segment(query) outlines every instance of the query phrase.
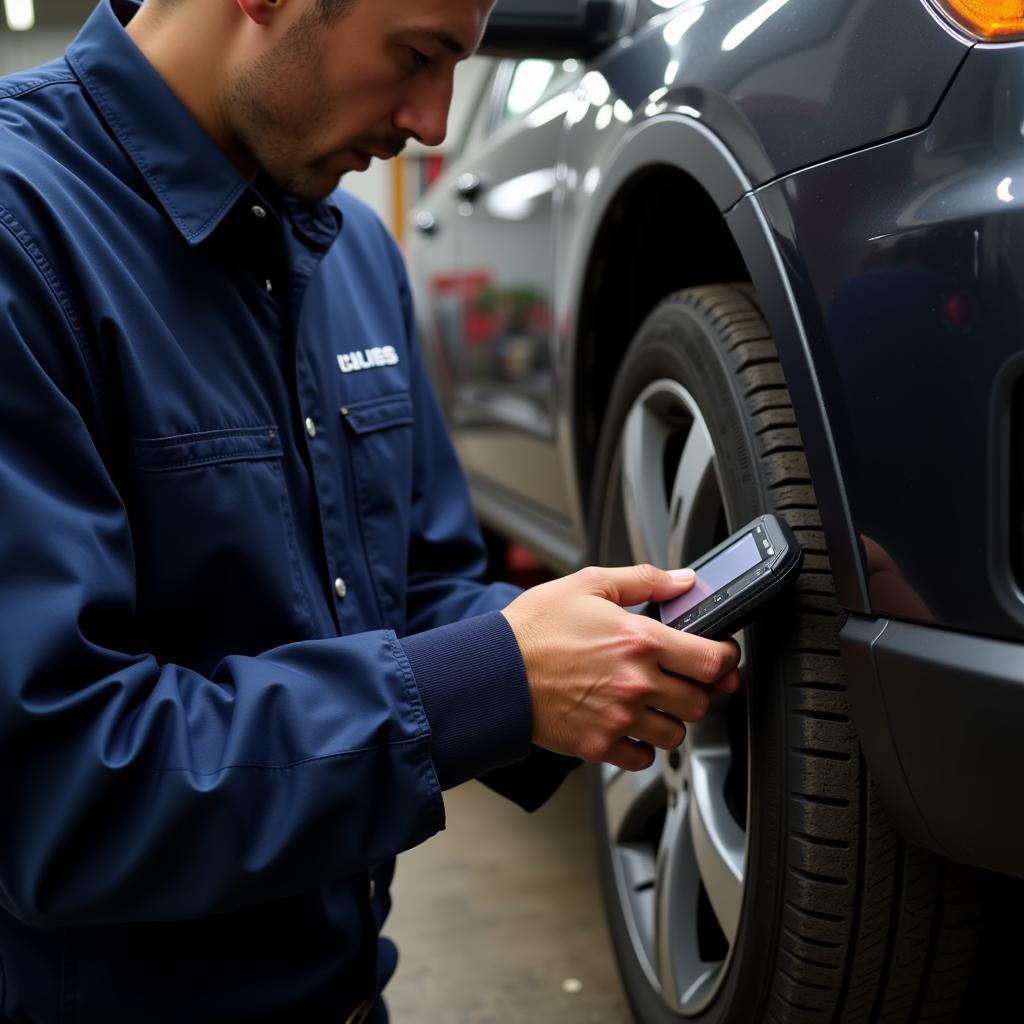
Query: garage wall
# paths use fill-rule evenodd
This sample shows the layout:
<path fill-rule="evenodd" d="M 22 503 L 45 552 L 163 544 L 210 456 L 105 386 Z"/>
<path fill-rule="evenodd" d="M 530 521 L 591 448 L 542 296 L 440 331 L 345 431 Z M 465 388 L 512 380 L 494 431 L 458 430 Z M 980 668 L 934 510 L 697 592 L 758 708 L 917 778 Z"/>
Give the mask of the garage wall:
<path fill-rule="evenodd" d="M 30 32 L 0 32 L 0 74 L 7 74 L 32 67 L 46 62 L 60 55 L 76 34 L 77 28 L 69 26 L 65 28 L 37 28 Z"/>
<path fill-rule="evenodd" d="M 4 0 L 0 0 L 0 74 L 6 74 L 34 66 L 59 56 L 77 32 L 78 28 L 93 10 L 96 0 L 33 0 L 32 7 L 35 23 L 30 31 L 11 31 L 8 27 Z"/>

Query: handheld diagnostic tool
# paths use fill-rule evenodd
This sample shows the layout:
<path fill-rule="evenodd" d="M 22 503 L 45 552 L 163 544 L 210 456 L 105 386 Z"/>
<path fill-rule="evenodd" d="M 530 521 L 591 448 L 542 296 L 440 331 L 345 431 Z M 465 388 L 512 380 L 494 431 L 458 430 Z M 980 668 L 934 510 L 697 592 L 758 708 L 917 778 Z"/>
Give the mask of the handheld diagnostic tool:
<path fill-rule="evenodd" d="M 787 589 L 798 577 L 803 561 L 803 552 L 787 523 L 772 515 L 762 515 L 692 564 L 696 574 L 696 582 L 692 589 L 679 597 L 653 606 L 651 615 L 674 628 L 714 639 L 721 639 L 730 636 L 749 624 L 757 610 Z"/>

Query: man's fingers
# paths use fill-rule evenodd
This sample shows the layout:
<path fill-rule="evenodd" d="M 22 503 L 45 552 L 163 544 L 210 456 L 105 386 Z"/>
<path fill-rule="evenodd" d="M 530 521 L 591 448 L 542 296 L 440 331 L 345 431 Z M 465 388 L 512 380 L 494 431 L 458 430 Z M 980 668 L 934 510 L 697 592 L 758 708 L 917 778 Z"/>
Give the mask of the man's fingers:
<path fill-rule="evenodd" d="M 654 749 L 651 745 L 628 738 L 624 738 L 613 744 L 604 758 L 605 762 L 630 771 L 641 771 L 650 767 L 654 762 L 656 754 Z"/>
<path fill-rule="evenodd" d="M 634 738 L 659 749 L 670 750 L 678 748 L 686 738 L 686 728 L 683 722 L 677 718 L 656 709 L 648 708 L 641 714 L 632 730 Z"/>
<path fill-rule="evenodd" d="M 737 692 L 740 687 L 740 678 L 738 670 L 734 670 L 724 677 L 718 680 L 714 685 L 720 691 L 729 694 Z"/>
<path fill-rule="evenodd" d="M 704 683 L 713 683 L 732 672 L 739 665 L 740 649 L 734 640 L 716 641 L 678 631 L 652 622 L 650 627 L 658 631 L 658 638 L 662 645 L 659 662 L 663 670 Z"/>
<path fill-rule="evenodd" d="M 711 710 L 711 687 L 676 676 L 664 674 L 657 688 L 657 692 L 648 699 L 648 708 L 660 711 L 663 715 L 681 722 L 697 723 L 703 720 Z M 636 731 L 636 735 L 645 740 L 649 737 L 642 732 Z M 669 749 L 678 744 L 672 744 L 665 749 Z"/>
<path fill-rule="evenodd" d="M 582 570 L 577 576 L 591 592 L 621 606 L 631 606 L 647 601 L 664 601 L 678 596 L 692 588 L 695 578 L 693 571 L 688 569 L 677 570 L 672 573 L 650 565 L 642 564 L 618 568 L 601 568 L 593 567 Z"/>

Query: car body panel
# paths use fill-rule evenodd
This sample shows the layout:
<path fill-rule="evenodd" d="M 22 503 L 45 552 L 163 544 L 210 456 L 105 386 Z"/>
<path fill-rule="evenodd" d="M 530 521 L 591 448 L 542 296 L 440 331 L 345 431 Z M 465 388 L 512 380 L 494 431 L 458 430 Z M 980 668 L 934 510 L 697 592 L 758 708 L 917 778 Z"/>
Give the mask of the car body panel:
<path fill-rule="evenodd" d="M 892 820 L 903 836 L 957 861 L 1024 875 L 1024 838 L 1006 824 L 1021 819 L 1024 802 L 1012 783 L 1024 770 L 1016 727 L 1024 701 L 1024 599 L 1012 567 L 1009 481 L 1014 473 L 1010 407 L 1024 377 L 1024 217 L 1017 183 L 1024 179 L 1024 99 L 1019 88 L 1024 45 L 975 46 L 930 124 L 919 132 L 808 168 L 757 190 L 753 195 L 770 229 L 800 315 L 835 442 L 835 454 L 857 546 L 866 554 L 867 615 L 851 615 L 841 636 L 851 709 L 867 762 Z M 803 412 L 798 416 L 814 468 Z"/>
<path fill-rule="evenodd" d="M 1017 824 L 1024 818 L 1024 792 L 1017 782 L 1024 774 L 1024 748 L 1019 741 L 1021 709 L 1024 704 L 1024 663 L 1020 644 L 893 620 L 851 616 L 841 634 L 842 653 L 849 683 L 850 706 L 867 763 L 894 825 L 904 837 L 954 860 L 1024 877 L 1024 834 Z"/>
<path fill-rule="evenodd" d="M 693 107 L 723 141 L 756 185 L 815 162 L 918 128 L 928 120 L 971 43 L 920 0 L 766 0 L 708 0 L 704 3 L 682 3 L 654 18 L 632 40 L 624 55 L 613 51 L 602 69 L 624 103 L 637 110 L 663 89 L 678 103 Z"/>
<path fill-rule="evenodd" d="M 1024 46 L 979 47 L 971 54 L 932 124 L 923 132 L 797 173 L 756 193 L 785 259 L 798 299 L 832 428 L 856 534 L 869 554 L 869 605 L 878 614 L 1011 639 L 1024 639 L 1024 601 L 1010 570 L 1007 482 L 1011 472 L 1008 449 L 1010 383 L 1020 379 L 1024 321 L 1024 215 L 1015 182 L 1024 182 L 1024 96 L 1017 87 L 1024 62 Z"/>

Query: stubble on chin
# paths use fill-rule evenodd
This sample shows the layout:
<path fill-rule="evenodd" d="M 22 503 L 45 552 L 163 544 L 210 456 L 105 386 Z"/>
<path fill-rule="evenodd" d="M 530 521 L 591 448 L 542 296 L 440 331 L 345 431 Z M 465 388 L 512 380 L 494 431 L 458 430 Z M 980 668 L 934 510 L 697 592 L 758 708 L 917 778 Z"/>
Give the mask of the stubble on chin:
<path fill-rule="evenodd" d="M 321 55 L 315 34 L 317 22 L 310 11 L 292 26 L 276 47 L 237 73 L 226 88 L 221 105 L 221 117 L 242 151 L 284 192 L 307 201 L 321 201 L 337 187 L 338 177 L 319 173 L 313 163 L 302 163 L 299 154 L 303 138 L 314 137 L 316 125 L 324 120 L 323 104 L 316 101 L 316 71 Z M 282 86 L 292 94 L 313 98 L 301 117 L 297 119 L 284 100 Z"/>
<path fill-rule="evenodd" d="M 309 169 L 298 168 L 294 166 L 276 165 L 269 163 L 262 166 L 262 170 L 282 192 L 308 202 L 319 202 L 331 194 L 337 187 L 341 175 L 321 174 Z"/>

